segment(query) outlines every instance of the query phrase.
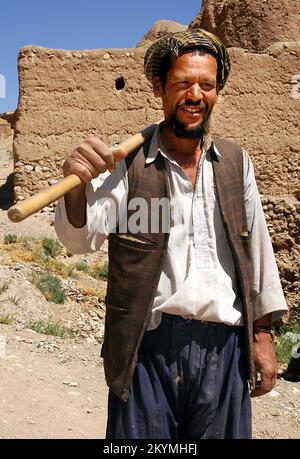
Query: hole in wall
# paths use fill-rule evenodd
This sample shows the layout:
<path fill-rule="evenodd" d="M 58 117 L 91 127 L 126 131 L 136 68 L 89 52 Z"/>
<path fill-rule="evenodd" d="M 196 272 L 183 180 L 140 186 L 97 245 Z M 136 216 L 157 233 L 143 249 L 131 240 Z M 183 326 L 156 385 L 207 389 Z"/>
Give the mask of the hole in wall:
<path fill-rule="evenodd" d="M 125 81 L 123 77 L 123 76 L 119 77 L 115 80 L 115 88 L 118 90 L 122 90 L 125 86 Z"/>

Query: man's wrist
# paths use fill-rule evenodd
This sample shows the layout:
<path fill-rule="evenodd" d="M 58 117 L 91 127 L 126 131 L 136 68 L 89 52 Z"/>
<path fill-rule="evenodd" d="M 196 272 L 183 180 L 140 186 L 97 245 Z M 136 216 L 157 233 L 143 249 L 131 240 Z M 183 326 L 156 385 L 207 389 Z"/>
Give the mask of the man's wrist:
<path fill-rule="evenodd" d="M 263 333 L 271 335 L 273 342 L 275 338 L 275 331 L 274 327 L 271 326 L 273 325 L 260 325 L 254 324 L 253 327 L 253 334 Z"/>
<path fill-rule="evenodd" d="M 258 319 L 257 319 L 253 322 L 253 326 L 263 327 L 267 327 L 271 328 L 272 326 L 272 314 L 270 313 L 262 317 Z"/>
<path fill-rule="evenodd" d="M 64 197 L 65 203 L 65 207 L 67 216 L 69 223 L 76 228 L 82 228 L 86 223 L 86 203 L 87 205 L 85 191 L 86 184 L 83 183 L 67 193 Z"/>

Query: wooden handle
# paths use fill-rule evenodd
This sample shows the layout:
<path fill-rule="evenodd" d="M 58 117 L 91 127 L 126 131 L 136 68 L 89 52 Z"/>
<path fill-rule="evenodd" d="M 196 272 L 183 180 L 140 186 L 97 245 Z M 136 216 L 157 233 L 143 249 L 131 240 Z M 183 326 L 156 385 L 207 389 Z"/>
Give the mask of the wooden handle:
<path fill-rule="evenodd" d="M 16 223 L 21 221 L 45 207 L 76 187 L 82 183 L 81 179 L 76 174 L 71 174 L 60 181 L 56 184 L 51 186 L 28 198 L 21 202 L 19 202 L 8 209 L 8 216 L 10 220 Z M 116 161 L 123 159 L 131 152 L 142 145 L 149 136 L 153 134 L 157 124 L 154 124 L 149 126 L 140 132 L 126 139 L 118 145 L 112 148 L 113 153 Z"/>

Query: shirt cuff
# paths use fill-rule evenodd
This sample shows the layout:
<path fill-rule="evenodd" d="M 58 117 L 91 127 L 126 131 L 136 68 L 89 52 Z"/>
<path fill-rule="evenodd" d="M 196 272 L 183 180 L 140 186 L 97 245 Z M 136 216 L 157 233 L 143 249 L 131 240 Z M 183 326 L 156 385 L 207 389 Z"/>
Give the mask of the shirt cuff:
<path fill-rule="evenodd" d="M 254 315 L 253 319 L 254 321 L 259 319 L 270 313 L 272 314 L 272 322 L 277 320 L 288 312 L 288 308 L 285 300 L 283 292 L 281 288 L 272 288 L 274 289 L 265 290 L 255 295 L 254 300 Z"/>
<path fill-rule="evenodd" d="M 69 222 L 66 211 L 65 207 L 65 203 L 64 196 L 58 200 L 58 205 L 56 210 L 54 224 L 57 235 L 59 239 L 69 252 L 74 253 L 83 253 L 90 252 L 91 250 L 86 243 L 88 238 L 88 230 L 86 225 L 80 228 L 76 228 Z"/>

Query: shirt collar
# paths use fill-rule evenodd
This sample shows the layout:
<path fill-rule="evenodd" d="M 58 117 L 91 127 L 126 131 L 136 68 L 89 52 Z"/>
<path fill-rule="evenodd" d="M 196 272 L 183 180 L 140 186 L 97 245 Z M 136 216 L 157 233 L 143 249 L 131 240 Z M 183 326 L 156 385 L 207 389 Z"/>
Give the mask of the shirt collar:
<path fill-rule="evenodd" d="M 168 154 L 166 149 L 162 141 L 160 130 L 161 122 L 156 128 L 152 137 L 147 158 L 146 159 L 146 164 L 149 164 L 155 161 L 159 152 L 166 158 L 172 162 L 172 158 Z M 218 157 L 222 157 L 222 156 L 214 143 L 212 138 L 209 133 L 204 137 L 203 148 L 203 153 L 205 157 L 211 146 Z"/>

